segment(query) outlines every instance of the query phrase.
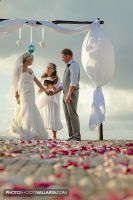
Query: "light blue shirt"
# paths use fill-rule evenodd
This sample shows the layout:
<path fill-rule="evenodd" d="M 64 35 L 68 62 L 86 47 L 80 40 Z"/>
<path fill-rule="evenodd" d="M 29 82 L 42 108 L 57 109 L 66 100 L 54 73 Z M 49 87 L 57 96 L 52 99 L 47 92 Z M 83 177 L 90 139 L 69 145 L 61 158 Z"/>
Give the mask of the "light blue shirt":
<path fill-rule="evenodd" d="M 79 79 L 80 68 L 78 63 L 73 60 L 71 60 L 71 62 L 70 60 L 68 64 L 70 64 L 69 68 L 70 70 L 70 79 L 71 81 L 70 86 L 75 86 L 76 87 L 78 85 Z"/>
<path fill-rule="evenodd" d="M 69 66 L 70 72 L 70 86 L 72 86 L 77 87 L 77 86 L 79 82 L 80 67 L 78 63 L 76 61 L 72 60 L 70 61 L 68 62 L 70 63 L 66 63 L 71 65 Z M 63 86 L 62 82 L 60 86 L 63 87 Z"/>

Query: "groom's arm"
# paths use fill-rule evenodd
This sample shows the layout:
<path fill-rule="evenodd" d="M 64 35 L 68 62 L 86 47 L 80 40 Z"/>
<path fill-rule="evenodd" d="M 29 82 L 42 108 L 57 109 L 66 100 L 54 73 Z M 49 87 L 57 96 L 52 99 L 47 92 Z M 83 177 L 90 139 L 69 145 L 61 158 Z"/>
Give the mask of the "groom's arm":
<path fill-rule="evenodd" d="M 71 86 L 70 84 L 69 89 L 67 95 L 70 96 L 72 95 L 75 88 L 75 86 Z"/>
<path fill-rule="evenodd" d="M 75 88 L 75 86 L 71 86 L 70 84 L 69 89 L 67 93 L 66 98 L 66 100 L 65 98 L 66 103 L 71 103 L 72 101 L 72 97 L 71 97 Z"/>
<path fill-rule="evenodd" d="M 63 90 L 62 86 L 60 86 L 52 93 L 55 94 L 56 94 Z"/>

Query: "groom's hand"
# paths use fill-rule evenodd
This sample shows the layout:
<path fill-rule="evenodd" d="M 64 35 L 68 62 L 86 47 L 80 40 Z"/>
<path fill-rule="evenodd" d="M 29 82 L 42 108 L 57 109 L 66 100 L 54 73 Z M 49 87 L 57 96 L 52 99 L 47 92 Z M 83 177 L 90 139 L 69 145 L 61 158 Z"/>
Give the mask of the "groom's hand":
<path fill-rule="evenodd" d="M 68 103 L 71 103 L 72 102 L 72 98 L 71 95 L 67 95 L 65 100 L 67 104 Z"/>

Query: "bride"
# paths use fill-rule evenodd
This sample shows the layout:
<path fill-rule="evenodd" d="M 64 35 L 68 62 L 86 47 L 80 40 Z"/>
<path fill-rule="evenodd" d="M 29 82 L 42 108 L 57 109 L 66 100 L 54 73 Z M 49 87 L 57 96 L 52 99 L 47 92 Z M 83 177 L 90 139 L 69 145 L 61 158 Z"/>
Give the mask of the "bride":
<path fill-rule="evenodd" d="M 16 110 L 14 115 L 13 118 L 9 132 L 11 136 L 14 136 L 23 139 L 48 139 L 49 137 L 44 127 L 42 119 L 38 109 L 35 103 L 35 99 L 34 82 L 36 83 L 39 88 L 46 92 L 45 89 L 40 82 L 35 76 L 33 71 L 30 67 L 33 61 L 33 55 L 32 55 L 28 53 L 25 53 L 21 56 L 20 56 L 16 63 L 16 66 L 14 71 L 13 82 L 12 87 L 13 85 L 13 91 L 15 95 L 17 103 Z"/>

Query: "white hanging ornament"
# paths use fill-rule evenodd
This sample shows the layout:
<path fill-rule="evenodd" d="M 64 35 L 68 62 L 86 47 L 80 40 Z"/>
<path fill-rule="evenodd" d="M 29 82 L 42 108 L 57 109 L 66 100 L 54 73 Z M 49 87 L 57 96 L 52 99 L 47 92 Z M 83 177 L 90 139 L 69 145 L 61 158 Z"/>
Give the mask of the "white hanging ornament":
<path fill-rule="evenodd" d="M 19 38 L 16 42 L 19 47 L 21 47 L 23 44 L 24 43 L 22 39 L 22 30 L 23 29 L 19 28 Z"/>
<path fill-rule="evenodd" d="M 39 45 L 42 49 L 43 48 L 45 47 L 44 34 L 44 27 L 42 27 L 42 39 L 39 43 Z"/>

